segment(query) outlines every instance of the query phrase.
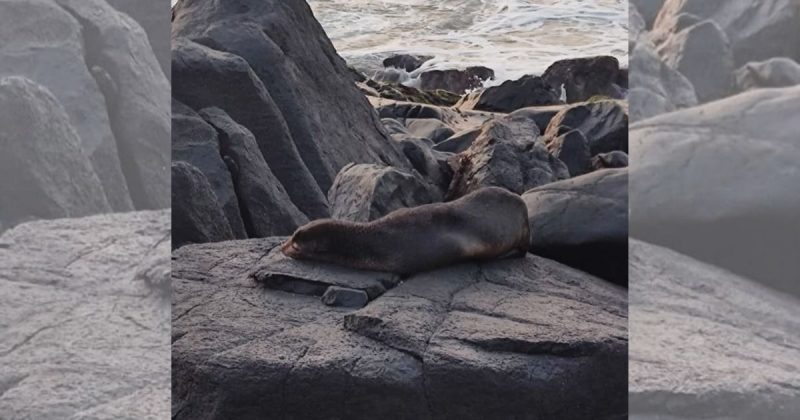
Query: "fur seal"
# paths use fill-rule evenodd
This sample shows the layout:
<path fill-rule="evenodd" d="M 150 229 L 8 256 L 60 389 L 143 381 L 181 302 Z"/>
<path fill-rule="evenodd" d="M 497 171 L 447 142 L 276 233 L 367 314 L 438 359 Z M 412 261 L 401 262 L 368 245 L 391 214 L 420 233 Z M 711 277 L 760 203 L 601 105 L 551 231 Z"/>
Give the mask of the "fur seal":
<path fill-rule="evenodd" d="M 524 257 L 529 247 L 529 229 L 527 208 L 520 196 L 499 187 L 487 187 L 450 202 L 429 204 L 395 211 L 381 218 L 365 223 L 326 219 L 314 221 L 299 228 L 282 246 L 281 251 L 290 258 L 331 263 L 356 269 L 388 272 L 407 275 L 469 260 L 485 260 L 513 256 Z"/>

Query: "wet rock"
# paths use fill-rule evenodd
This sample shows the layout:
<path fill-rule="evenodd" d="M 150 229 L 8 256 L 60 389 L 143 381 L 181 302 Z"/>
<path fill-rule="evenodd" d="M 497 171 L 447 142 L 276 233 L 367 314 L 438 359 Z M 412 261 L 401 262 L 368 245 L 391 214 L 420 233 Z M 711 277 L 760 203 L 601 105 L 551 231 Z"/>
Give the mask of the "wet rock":
<path fill-rule="evenodd" d="M 667 65 L 684 75 L 692 83 L 699 102 L 703 103 L 715 100 L 729 95 L 732 89 L 734 68 L 733 57 L 727 36 L 717 24 L 710 20 L 706 20 L 690 26 L 672 35 L 658 47 L 658 52 Z"/>
<path fill-rule="evenodd" d="M 388 81 L 377 82 L 373 80 L 369 80 L 363 86 L 359 86 L 363 93 L 372 96 L 402 101 L 440 106 L 452 106 L 460 100 L 462 96 L 440 89 L 425 91 L 412 87 L 399 84 L 399 82 Z"/>
<path fill-rule="evenodd" d="M 420 88 L 427 91 L 440 89 L 458 94 L 466 93 L 467 91 L 481 87 L 487 80 L 493 80 L 495 76 L 493 70 L 482 66 L 469 67 L 464 70 L 433 70 L 424 72 L 419 76 L 420 80 Z"/>
<path fill-rule="evenodd" d="M 81 141 L 65 110 L 50 91 L 26 78 L 18 77 L 0 77 L 0 181 L 0 194 L 3 204 L 0 208 L 0 220 L 6 229 L 27 220 L 85 216 L 111 211 L 110 206 L 101 183 L 82 147 Z"/>
<path fill-rule="evenodd" d="M 204 177 L 208 181 L 235 238 L 242 239 L 247 237 L 236 192 L 231 174 L 221 154 L 217 131 L 193 110 L 177 101 L 173 101 L 172 130 L 172 156 L 175 161 L 187 162 L 202 172 Z M 172 195 L 185 194 L 179 190 Z"/>
<path fill-rule="evenodd" d="M 390 167 L 367 164 L 351 164 L 342 169 L 329 193 L 329 198 L 333 218 L 358 222 L 365 222 L 377 219 L 397 209 L 417 206 L 433 202 L 437 197 L 431 193 L 431 188 L 418 178 L 412 174 Z"/>
<path fill-rule="evenodd" d="M 335 286 L 329 286 L 321 298 L 323 303 L 329 306 L 345 307 L 350 308 L 360 308 L 365 306 L 368 301 L 368 294 L 362 290 L 357 290 Z"/>
<path fill-rule="evenodd" d="M 172 164 L 172 182 L 174 194 L 172 206 L 172 245 L 174 249 L 190 243 L 201 243 L 221 241 L 235 239 L 228 220 L 209 181 L 200 170 L 186 162 L 177 161 Z"/>
<path fill-rule="evenodd" d="M 636 43 L 631 54 L 631 76 L 628 100 L 630 108 L 631 118 L 634 122 L 653 116 L 696 105 L 697 99 L 694 88 L 687 78 L 677 71 L 666 65 L 656 52 L 653 44 L 648 41 L 641 41 Z"/>
<path fill-rule="evenodd" d="M 434 58 L 430 56 L 419 56 L 407 54 L 396 54 L 384 59 L 382 63 L 384 67 L 393 67 L 405 70 L 407 72 L 411 72 L 418 69 L 420 67 L 426 62 Z"/>
<path fill-rule="evenodd" d="M 465 419 L 549 417 L 553 412 L 563 419 L 618 416 L 627 413 L 627 316 L 625 291 L 589 275 L 537 256 L 479 264 L 467 264 L 415 275 L 358 310 L 326 306 L 316 297 L 255 287 L 249 275 L 283 238 L 239 241 L 184 247 L 175 254 L 173 273 L 175 308 L 173 312 L 173 400 L 177 419 L 268 417 L 322 418 L 341 417 L 363 419 L 406 417 L 418 419 L 455 417 Z M 319 279 L 339 278 L 337 272 L 319 269 Z M 521 372 L 543 372 L 539 375 L 517 375 Z"/>
<path fill-rule="evenodd" d="M 33 418 L 47 420 L 74 418 L 164 418 L 170 417 L 170 295 L 158 285 L 164 277 L 170 279 L 170 230 L 169 211 L 139 212 L 31 222 L 19 225 L 0 236 L 0 311 L 3 321 L 3 338 L 0 347 L 0 411 L 5 419 Z"/>
<path fill-rule="evenodd" d="M 404 122 L 409 133 L 417 137 L 431 140 L 434 144 L 439 143 L 444 140 L 455 134 L 452 128 L 443 122 L 437 119 L 409 119 Z"/>
<path fill-rule="evenodd" d="M 761 62 L 752 62 L 745 65 L 738 69 L 734 74 L 736 91 L 741 92 L 752 89 L 776 87 L 786 87 L 800 84 L 800 64 L 791 59 L 782 57 L 777 57 Z"/>
<path fill-rule="evenodd" d="M 552 118 L 544 134 L 545 138 L 552 139 L 574 129 L 580 130 L 588 141 L 591 155 L 610 152 L 615 150 L 628 152 L 628 112 L 624 103 L 613 101 L 600 101 L 575 105 L 563 109 Z"/>
<path fill-rule="evenodd" d="M 539 132 L 535 123 L 527 119 L 518 119 L 505 118 L 489 121 L 483 126 L 481 133 L 467 150 L 451 158 L 451 165 L 454 175 L 446 197 L 447 201 L 458 198 L 483 187 L 497 186 L 519 194 L 531 188 L 569 177 L 568 169 L 561 161 L 549 153 L 544 145 L 537 140 Z"/>
<path fill-rule="evenodd" d="M 566 93 L 566 99 L 567 103 L 583 102 L 594 96 L 604 96 L 616 99 L 622 99 L 622 94 L 620 88 L 616 83 L 620 75 L 619 61 L 615 57 L 609 56 L 598 56 L 557 61 L 549 66 L 542 76 L 543 80 L 555 89 L 559 90 L 562 85 Z"/>
<path fill-rule="evenodd" d="M 200 111 L 200 115 L 217 130 L 220 152 L 224 160 L 231 162 L 229 166 L 244 225 L 249 236 L 254 237 L 265 237 L 291 234 L 297 227 L 308 222 L 308 218 L 294 205 L 282 185 L 274 175 L 265 161 L 251 132 L 231 119 L 224 111 L 218 108 L 207 108 Z"/>
<path fill-rule="evenodd" d="M 528 208 L 531 237 L 530 252 L 553 259 L 593 274 L 617 284 L 628 285 L 627 243 L 628 239 L 628 169 L 607 169 L 529 190 L 522 197 Z"/>
<path fill-rule="evenodd" d="M 628 167 L 628 156 L 625 152 L 619 151 L 611 151 L 613 152 L 599 154 L 593 157 L 591 161 L 593 169 L 597 170 L 611 168 L 621 168 Z"/>
<path fill-rule="evenodd" d="M 508 113 L 526 107 L 560 104 L 560 92 L 547 83 L 541 77 L 529 76 L 524 76 L 516 81 L 507 81 L 499 86 L 490 87 L 480 91 L 470 93 L 462 98 L 455 106 L 462 110 L 477 110 Z"/>
<path fill-rule="evenodd" d="M 544 133 L 553 117 L 569 106 L 567 105 L 554 105 L 550 106 L 540 106 L 523 108 L 513 112 L 510 114 L 511 118 L 525 118 L 530 119 L 535 122 L 540 132 Z"/>
<path fill-rule="evenodd" d="M 800 222 L 796 209 L 800 208 L 800 196 L 786 193 L 800 184 L 800 172 L 795 170 L 800 154 L 796 131 L 796 117 L 800 112 L 800 87 L 754 90 L 695 108 L 658 116 L 631 126 L 631 234 L 640 239 L 671 248 L 770 286 L 800 295 L 800 262 L 795 251 L 800 232 Z"/>
<path fill-rule="evenodd" d="M 468 149 L 481 132 L 481 128 L 476 128 L 463 131 L 454 134 L 450 137 L 439 143 L 433 146 L 433 149 L 437 151 L 453 153 L 460 153 Z"/>
<path fill-rule="evenodd" d="M 630 335 L 637 338 L 630 342 L 630 414 L 632 419 L 644 419 L 656 416 L 668 418 L 793 419 L 800 416 L 800 378 L 796 373 L 800 368 L 800 301 L 776 292 L 754 282 L 676 252 L 636 240 L 630 240 Z"/>
<path fill-rule="evenodd" d="M 583 175 L 591 170 L 591 157 L 589 143 L 580 130 L 571 130 L 551 140 L 547 145 L 548 151 L 564 163 L 572 177 Z"/>

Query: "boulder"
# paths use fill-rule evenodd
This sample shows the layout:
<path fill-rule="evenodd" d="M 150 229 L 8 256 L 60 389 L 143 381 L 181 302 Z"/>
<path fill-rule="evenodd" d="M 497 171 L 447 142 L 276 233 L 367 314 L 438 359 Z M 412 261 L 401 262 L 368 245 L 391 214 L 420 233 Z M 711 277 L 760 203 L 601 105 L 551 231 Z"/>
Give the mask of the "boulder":
<path fill-rule="evenodd" d="M 654 244 L 665 246 L 773 287 L 800 295 L 800 263 L 796 251 L 800 234 L 800 221 L 797 210 L 800 206 L 800 196 L 786 191 L 795 191 L 800 182 L 800 173 L 796 169 L 800 156 L 800 145 L 797 141 L 796 116 L 800 114 L 800 87 L 754 90 L 701 106 L 648 119 L 631 126 L 631 235 Z"/>
<path fill-rule="evenodd" d="M 281 112 L 264 86 L 245 60 L 235 55 L 214 50 L 185 39 L 175 38 L 173 42 L 173 97 L 194 109 L 202 109 L 208 107 L 218 107 L 224 110 L 238 123 L 248 128 L 255 137 L 262 154 L 271 169 L 298 208 L 311 219 L 329 216 L 327 202 L 320 186 L 313 177 L 309 168 L 301 156 Z"/>
<path fill-rule="evenodd" d="M 693 86 L 684 75 L 670 67 L 658 56 L 652 43 L 645 41 L 636 43 L 631 53 L 630 66 L 631 71 L 630 88 L 628 99 L 630 108 L 631 118 L 634 122 L 653 116 L 696 105 L 698 101 Z"/>
<path fill-rule="evenodd" d="M 98 419 L 127 418 L 150 419 L 169 418 L 170 410 L 170 229 L 169 210 L 160 210 L 30 222 L 18 225 L 0 236 L 0 311 L 3 321 L 0 349 L 0 410 L 3 418 L 49 420 L 87 418 Z"/>
<path fill-rule="evenodd" d="M 593 157 L 591 161 L 592 167 L 596 170 L 610 168 L 621 168 L 628 167 L 629 161 L 628 156 L 625 152 L 619 151 L 611 151 L 613 152 L 599 154 Z"/>
<path fill-rule="evenodd" d="M 576 129 L 581 131 L 588 141 L 591 155 L 616 151 L 628 152 L 628 112 L 625 104 L 614 101 L 599 101 L 574 105 L 561 110 L 551 119 L 543 136 L 548 139 L 553 139 L 569 131 Z"/>
<path fill-rule="evenodd" d="M 692 83 L 699 102 L 704 103 L 728 96 L 732 91 L 734 66 L 732 53 L 727 36 L 717 24 L 709 20 L 704 20 L 672 35 L 658 47 L 658 52 L 667 65 L 684 75 Z"/>
<path fill-rule="evenodd" d="M 516 81 L 507 81 L 500 85 L 491 87 L 465 95 L 456 105 L 459 110 L 477 110 L 508 113 L 526 107 L 552 105 L 561 103 L 560 92 L 547 83 L 541 77 L 529 76 L 524 76 Z"/>
<path fill-rule="evenodd" d="M 437 119 L 428 118 L 430 119 L 409 119 L 404 122 L 409 133 L 417 137 L 431 140 L 434 144 L 439 143 L 444 140 L 455 134 L 453 129 L 443 122 Z"/>
<path fill-rule="evenodd" d="M 547 146 L 548 151 L 564 163 L 569 171 L 570 176 L 574 177 L 585 174 L 591 170 L 591 158 L 589 143 L 580 130 L 571 130 L 555 138 L 551 139 Z"/>
<path fill-rule="evenodd" d="M 467 150 L 451 158 L 451 165 L 454 174 L 445 200 L 449 201 L 460 197 L 483 187 L 497 186 L 519 194 L 529 189 L 569 177 L 568 169 L 560 160 L 548 152 L 543 143 L 538 140 L 539 131 L 535 123 L 527 119 L 502 118 L 487 122 L 482 128 L 481 133 Z"/>
<path fill-rule="evenodd" d="M 583 102 L 594 96 L 604 96 L 616 99 L 622 99 L 622 94 L 620 88 L 616 83 L 620 75 L 619 61 L 613 56 L 597 56 L 573 59 L 560 60 L 550 65 L 545 71 L 541 79 L 559 92 L 562 85 L 566 93 L 566 99 L 567 103 Z"/>
<path fill-rule="evenodd" d="M 659 12 L 665 1 L 666 0 L 630 0 L 630 10 L 637 10 L 642 17 L 646 28 L 652 28 L 653 23 L 654 23 Z"/>
<path fill-rule="evenodd" d="M 233 240 L 234 236 L 229 223 L 209 181 L 200 170 L 186 162 L 177 161 L 172 164 L 172 183 L 174 193 L 172 207 L 172 243 L 173 249 L 192 243 L 201 243 Z"/>
<path fill-rule="evenodd" d="M 630 344 L 630 419 L 673 418 L 776 419 L 781 420 L 797 419 L 800 412 L 800 347 L 800 301 L 723 270 L 670 250 L 631 239 L 630 248 L 630 336 L 635 337 Z"/>
<path fill-rule="evenodd" d="M 441 106 L 451 106 L 457 103 L 461 99 L 460 95 L 440 89 L 426 91 L 418 89 L 414 87 L 404 85 L 397 81 L 392 80 L 388 81 L 382 78 L 375 78 L 380 81 L 370 80 L 356 86 L 366 95 L 394 100 Z"/>
<path fill-rule="evenodd" d="M 175 253 L 173 263 L 173 406 L 176 419 L 268 418 L 279 417 L 311 419 L 443 418 L 476 419 L 501 418 L 615 418 L 627 414 L 627 301 L 624 289 L 533 254 L 521 259 L 455 266 L 410 277 L 357 310 L 323 305 L 319 297 L 259 287 L 249 275 L 260 268 L 259 260 L 284 239 L 275 238 L 186 246 Z M 309 267 L 316 279 L 331 282 L 345 273 Z"/>
<path fill-rule="evenodd" d="M 430 186 L 412 174 L 390 167 L 367 164 L 352 164 L 344 167 L 336 179 L 333 186 L 329 192 L 329 198 L 333 218 L 358 222 L 365 222 L 377 219 L 397 209 L 417 206 L 433 202 L 437 198 L 431 191 Z"/>
<path fill-rule="evenodd" d="M 235 54 L 247 63 L 272 99 L 279 116 L 284 120 L 291 139 L 304 163 L 317 182 L 322 193 L 327 192 L 340 169 L 351 162 L 385 164 L 408 170 L 409 164 L 393 146 L 369 103 L 353 83 L 350 71 L 315 18 L 307 0 L 240 0 L 234 8 L 227 0 L 184 1 L 176 4 L 171 35 L 191 39 L 217 50 Z M 248 128 L 261 142 L 259 131 L 220 103 L 203 106 L 218 106 L 228 112 L 234 120 Z M 270 167 L 294 199 L 298 203 L 279 170 L 265 153 L 265 157 Z M 298 205 L 311 219 L 319 216 Z M 272 153 L 283 159 L 289 156 L 273 149 Z M 219 86 L 230 89 L 230 83 Z"/>
<path fill-rule="evenodd" d="M 433 150 L 451 153 L 460 153 L 468 149 L 481 132 L 481 127 L 458 132 L 443 141 L 433 146 Z"/>
<path fill-rule="evenodd" d="M 171 14 L 166 13 L 165 5 L 159 2 L 144 2 L 137 0 L 107 0 L 108 3 L 117 10 L 126 14 L 133 18 L 143 28 L 147 35 L 150 44 L 162 70 L 168 79 L 171 77 L 170 70 L 171 52 L 169 38 L 170 40 L 170 26 Z"/>
<path fill-rule="evenodd" d="M 217 131 L 193 110 L 173 99 L 172 132 L 172 160 L 185 162 L 200 170 L 210 185 L 218 203 L 221 207 L 224 213 L 234 237 L 241 239 L 247 237 L 237 194 L 231 174 L 221 154 Z M 179 189 L 173 195 L 184 194 Z"/>
<path fill-rule="evenodd" d="M 421 56 L 406 54 L 396 54 L 384 59 L 382 63 L 384 67 L 392 67 L 402 69 L 409 73 L 421 67 L 426 62 L 434 58 L 430 56 Z"/>
<path fill-rule="evenodd" d="M 308 218 L 294 205 L 282 185 L 274 175 L 265 161 L 251 132 L 231 119 L 224 111 L 218 108 L 205 108 L 200 113 L 203 119 L 217 130 L 219 147 L 222 158 L 228 165 L 241 212 L 242 219 L 248 235 L 252 237 L 264 237 L 290 234 L 299 226 L 308 222 Z"/>
<path fill-rule="evenodd" d="M 3 203 L 0 207 L 0 220 L 5 228 L 9 228 L 21 222 L 33 219 L 47 219 L 69 217 L 78 217 L 111 211 L 102 185 L 89 159 L 84 153 L 80 139 L 63 107 L 49 90 L 28 79 L 20 77 L 1 77 L 0 82 L 0 183 L 0 195 Z"/>
<path fill-rule="evenodd" d="M 462 94 L 474 89 L 481 87 L 486 81 L 494 79 L 495 75 L 493 70 L 482 66 L 468 67 L 464 70 L 432 70 L 421 73 L 419 77 L 420 81 L 420 88 L 427 91 L 440 89 L 458 94 Z"/>
<path fill-rule="evenodd" d="M 553 105 L 551 106 L 539 106 L 523 108 L 515 111 L 510 114 L 510 118 L 525 118 L 530 119 L 535 122 L 540 132 L 544 133 L 553 117 L 563 110 L 569 107 L 569 105 Z"/>
<path fill-rule="evenodd" d="M 734 62 L 737 67 L 752 61 L 761 61 L 774 57 L 787 57 L 800 60 L 800 27 L 797 23 L 800 16 L 800 8 L 795 0 L 774 0 L 766 2 L 755 2 L 748 0 L 717 1 L 711 2 L 704 0 L 666 0 L 653 26 L 653 31 L 657 39 L 667 39 L 670 33 L 674 33 L 681 15 L 695 15 L 701 19 L 711 20 L 718 24 L 725 33 L 730 41 Z"/>
<path fill-rule="evenodd" d="M 559 261 L 570 266 L 583 270 L 620 285 L 628 285 L 627 245 L 628 241 L 628 169 L 605 169 L 563 181 L 553 183 L 527 191 L 522 196 L 528 208 L 531 237 L 529 252 Z"/>
<path fill-rule="evenodd" d="M 106 106 L 108 98 L 104 97 L 102 74 L 107 74 L 94 57 L 96 47 L 84 44 L 85 36 L 82 26 L 69 12 L 51 0 L 35 0 L 30 2 L 14 1 L 0 1 L 0 37 L 3 41 L 0 50 L 0 77 L 22 75 L 52 93 L 68 115 L 67 123 L 73 126 L 83 153 L 88 157 L 93 170 L 98 176 L 109 204 L 115 211 L 129 211 L 134 209 L 120 162 L 120 151 L 117 146 Z M 38 31 L 35 36 L 28 31 L 32 27 L 49 27 L 51 31 Z"/>
<path fill-rule="evenodd" d="M 800 84 L 800 64 L 791 59 L 783 57 L 777 57 L 761 62 L 752 62 L 745 65 L 736 70 L 734 75 L 736 91 L 741 92 L 753 89 L 776 87 L 786 87 Z"/>
<path fill-rule="evenodd" d="M 354 308 L 360 308 L 365 306 L 369 300 L 366 292 L 362 290 L 350 289 L 337 286 L 329 286 L 321 297 L 321 301 L 326 305 L 331 306 Z"/>
<path fill-rule="evenodd" d="M 448 161 L 452 154 L 432 149 L 432 143 L 428 140 L 416 138 L 412 136 L 408 136 L 394 135 L 394 139 L 406 157 L 412 164 L 417 173 L 431 186 L 436 188 L 429 188 L 434 201 L 438 201 L 446 191 L 452 179 L 453 173 Z"/>

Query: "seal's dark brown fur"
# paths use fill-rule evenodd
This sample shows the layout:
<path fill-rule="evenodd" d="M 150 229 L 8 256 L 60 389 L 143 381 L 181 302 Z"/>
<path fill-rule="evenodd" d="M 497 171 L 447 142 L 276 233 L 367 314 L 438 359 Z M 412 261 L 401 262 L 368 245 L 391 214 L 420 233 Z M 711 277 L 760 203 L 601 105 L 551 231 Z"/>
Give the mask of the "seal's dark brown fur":
<path fill-rule="evenodd" d="M 452 202 L 432 204 L 398 210 L 372 222 L 360 223 L 328 219 L 318 220 L 300 227 L 282 247 L 283 253 L 292 258 L 332 263 L 358 269 L 410 274 L 469 260 L 485 260 L 515 255 L 524 256 L 528 249 L 529 229 L 526 205 L 519 196 L 501 188 L 491 187 L 481 189 Z"/>

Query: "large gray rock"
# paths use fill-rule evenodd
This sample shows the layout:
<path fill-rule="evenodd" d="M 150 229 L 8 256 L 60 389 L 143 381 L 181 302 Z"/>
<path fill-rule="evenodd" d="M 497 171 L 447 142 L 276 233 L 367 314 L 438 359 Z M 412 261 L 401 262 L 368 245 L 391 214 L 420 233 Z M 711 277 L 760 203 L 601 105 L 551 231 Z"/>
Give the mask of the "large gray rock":
<path fill-rule="evenodd" d="M 528 208 L 531 241 L 529 251 L 583 270 L 618 284 L 626 285 L 628 281 L 628 174 L 627 169 L 606 169 L 533 189 L 521 195 Z"/>
<path fill-rule="evenodd" d="M 209 181 L 200 170 L 186 162 L 177 161 L 172 164 L 172 182 L 174 194 L 172 205 L 172 245 L 174 249 L 190 243 L 201 243 L 221 241 L 235 239 L 230 225 Z"/>
<path fill-rule="evenodd" d="M 110 206 L 100 181 L 82 147 L 81 141 L 63 107 L 47 89 L 27 79 L 20 77 L 1 77 L 0 82 L 0 185 L 0 223 L 7 228 L 27 220 L 85 216 L 110 211 Z"/>
<path fill-rule="evenodd" d="M 679 26 L 675 24 L 685 15 L 694 15 L 702 19 L 708 19 L 717 23 L 726 34 L 731 43 L 735 63 L 737 67 L 752 61 L 761 61 L 773 57 L 788 57 L 800 60 L 800 26 L 797 21 L 800 17 L 800 8 L 796 0 L 775 0 L 765 1 L 739 0 L 719 1 L 697 0 L 666 0 L 653 28 L 656 38 L 664 39 Z"/>
<path fill-rule="evenodd" d="M 532 254 L 522 259 L 456 266 L 414 276 L 357 310 L 325 306 L 318 297 L 261 288 L 250 277 L 264 255 L 279 244 L 282 238 L 186 246 L 175 254 L 173 270 L 173 411 L 176 419 L 268 418 L 429 419 L 549 418 L 576 419 L 624 416 L 627 411 L 627 320 L 625 291 L 601 280 Z M 324 278 L 324 269 L 314 274 Z"/>
<path fill-rule="evenodd" d="M 586 137 L 592 155 L 614 151 L 628 151 L 628 110 L 626 104 L 621 101 L 601 101 L 578 104 L 565 108 L 558 112 L 550 121 L 544 135 L 545 139 L 553 139 L 573 129 L 579 130 Z"/>
<path fill-rule="evenodd" d="M 156 1 L 126 0 L 106 0 L 110 5 L 116 9 L 130 16 L 140 24 L 147 34 L 148 40 L 159 63 L 167 78 L 170 79 L 170 63 L 171 59 L 170 50 L 170 26 L 171 14 L 168 9 L 166 2 Z"/>
<path fill-rule="evenodd" d="M 692 83 L 699 102 L 704 103 L 728 96 L 731 92 L 733 85 L 733 77 L 734 67 L 733 56 L 727 36 L 717 24 L 710 20 L 705 20 L 680 31 L 672 35 L 658 47 L 658 52 L 667 65 L 684 75 Z"/>
<path fill-rule="evenodd" d="M 420 88 L 424 90 L 434 90 L 441 89 L 458 94 L 463 94 L 470 90 L 481 87 L 486 81 L 494 79 L 495 75 L 493 70 L 482 66 L 477 66 L 473 67 L 468 67 L 464 70 L 448 69 L 450 70 L 432 70 L 423 72 L 419 77 L 420 81 Z"/>
<path fill-rule="evenodd" d="M 432 192 L 430 186 L 414 175 L 391 167 L 368 164 L 353 164 L 344 167 L 336 179 L 329 193 L 330 198 L 332 218 L 360 222 L 365 222 L 377 219 L 397 209 L 414 207 L 436 201 L 438 197 Z"/>
<path fill-rule="evenodd" d="M 200 115 L 217 130 L 220 152 L 230 171 L 243 222 L 249 237 L 260 237 L 289 235 L 299 226 L 308 222 L 308 218 L 293 204 L 286 191 L 274 175 L 265 161 L 251 132 L 231 119 L 224 111 L 218 108 L 208 108 L 201 110 Z"/>
<path fill-rule="evenodd" d="M 465 95 L 455 106 L 462 110 L 475 110 L 508 113 L 525 107 L 552 105 L 561 103 L 560 98 L 560 92 L 546 82 L 543 78 L 529 75 L 513 81 L 509 80 L 498 86 L 494 86 Z"/>
<path fill-rule="evenodd" d="M 542 75 L 543 80 L 559 92 L 562 85 L 566 95 L 567 104 L 586 101 L 597 95 L 618 99 L 622 99 L 622 92 L 620 87 L 617 83 L 620 76 L 620 67 L 617 58 L 610 56 L 598 56 L 563 60 L 557 61 L 549 66 Z"/>
<path fill-rule="evenodd" d="M 734 75 L 735 81 L 735 85 L 737 92 L 741 92 L 752 89 L 775 87 L 787 87 L 800 84 L 800 64 L 791 59 L 783 57 L 777 57 L 761 62 L 752 62 L 745 65 L 736 70 Z"/>
<path fill-rule="evenodd" d="M 0 236 L 0 378 L 0 412 L 5 419 L 161 419 L 170 417 L 170 224 L 168 211 L 130 213 L 32 222 L 19 225 Z"/>
<path fill-rule="evenodd" d="M 421 56 L 406 54 L 396 54 L 384 59 L 382 63 L 384 67 L 392 67 L 402 69 L 407 72 L 411 72 L 419 68 L 426 62 L 434 58 L 430 56 Z"/>
<path fill-rule="evenodd" d="M 630 89 L 628 97 L 631 120 L 635 122 L 647 118 L 679 109 L 697 105 L 697 97 L 693 86 L 685 76 L 670 67 L 658 56 L 652 43 L 646 40 L 635 43 L 631 53 L 630 66 Z"/>
<path fill-rule="evenodd" d="M 0 63 L 0 77 L 22 75 L 49 90 L 61 104 L 69 117 L 68 122 L 74 127 L 83 152 L 89 159 L 103 186 L 104 193 L 113 209 L 119 211 L 133 210 L 133 205 L 122 170 L 119 153 L 107 110 L 107 101 L 111 99 L 104 96 L 102 75 L 107 73 L 95 56 L 99 51 L 96 45 L 85 43 L 86 37 L 82 24 L 56 3 L 50 0 L 21 1 L 17 0 L 2 0 L 0 4 Z M 51 29 L 39 31 L 34 35 L 29 30 L 34 27 Z"/>
<path fill-rule="evenodd" d="M 244 59 L 235 55 L 214 50 L 185 39 L 177 38 L 173 40 L 173 97 L 196 110 L 208 107 L 218 107 L 224 110 L 238 123 L 248 128 L 255 137 L 262 154 L 270 168 L 286 190 L 297 207 L 311 219 L 328 216 L 327 202 L 320 186 L 315 180 L 297 148 L 282 113 L 263 84 Z"/>
<path fill-rule="evenodd" d="M 630 246 L 630 419 L 642 420 L 658 418 L 683 419 L 768 419 L 787 420 L 800 418 L 800 338 L 800 301 L 733 274 L 664 248 L 633 240 Z"/>
<path fill-rule="evenodd" d="M 634 124 L 631 128 L 631 178 L 630 183 L 631 235 L 649 242 L 669 247 L 774 287 L 800 294 L 800 261 L 797 257 L 800 234 L 800 195 L 786 192 L 797 191 L 800 179 L 797 163 L 800 159 L 800 144 L 797 140 L 796 116 L 800 114 L 800 87 L 756 90 L 694 108 L 663 115 Z"/>
<path fill-rule="evenodd" d="M 547 145 L 548 151 L 564 163 L 569 171 L 570 176 L 574 177 L 585 174 L 592 169 L 591 162 L 592 157 L 590 151 L 589 142 L 580 130 L 571 130 L 551 140 Z"/>
<path fill-rule="evenodd" d="M 569 172 L 564 163 L 550 153 L 539 139 L 539 130 L 534 121 L 526 118 L 515 118 L 507 117 L 487 122 L 482 128 L 482 132 L 467 150 L 450 158 L 454 174 L 445 200 L 453 200 L 483 187 L 496 186 L 520 194 L 529 189 L 569 177 Z"/>
<path fill-rule="evenodd" d="M 651 28 L 665 1 L 666 0 L 630 0 L 630 8 L 633 9 L 635 8 L 642 16 L 647 28 Z"/>
<path fill-rule="evenodd" d="M 336 174 L 348 163 L 383 163 L 406 169 L 409 165 L 392 146 L 370 104 L 353 83 L 351 73 L 343 59 L 339 57 L 323 29 L 314 17 L 310 7 L 305 0 L 241 0 L 233 8 L 227 0 L 183 1 L 176 4 L 172 26 L 172 36 L 189 38 L 215 49 L 232 53 L 246 61 L 271 97 L 303 161 L 323 192 L 329 189 Z M 218 104 L 208 104 L 220 106 L 239 123 L 246 126 L 259 139 L 256 127 L 234 115 L 232 110 Z M 272 170 L 281 178 L 277 167 L 265 156 Z"/>
<path fill-rule="evenodd" d="M 242 239 L 247 237 L 239 206 L 239 202 L 230 172 L 222 157 L 216 130 L 194 111 L 177 101 L 173 100 L 172 131 L 172 160 L 186 162 L 200 170 L 208 181 L 219 204 L 222 208 L 235 239 Z M 185 194 L 182 190 L 174 190 L 173 196 Z"/>

